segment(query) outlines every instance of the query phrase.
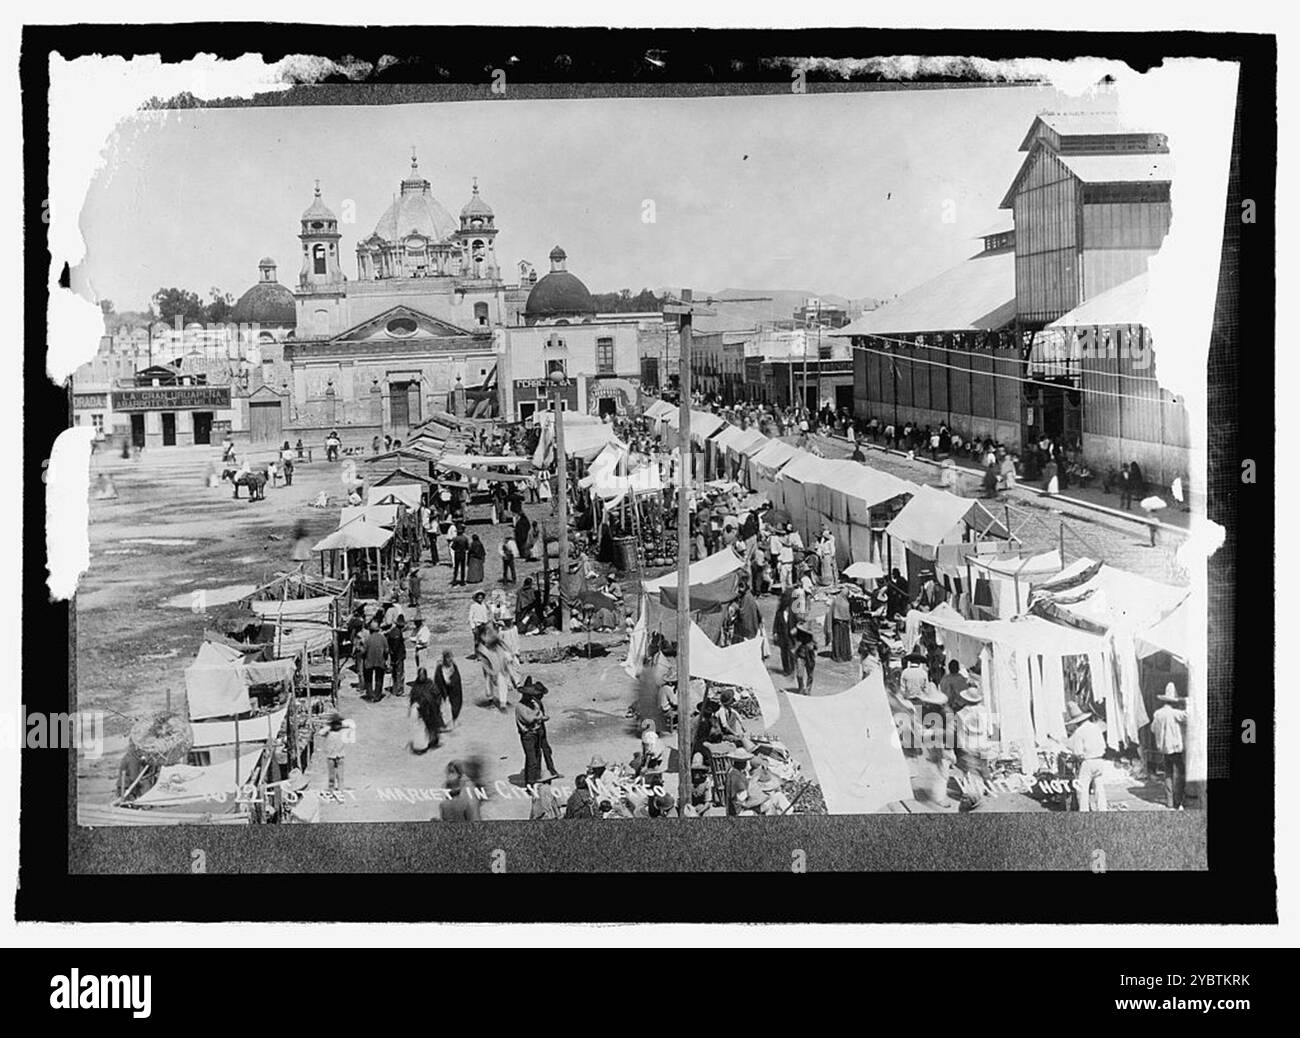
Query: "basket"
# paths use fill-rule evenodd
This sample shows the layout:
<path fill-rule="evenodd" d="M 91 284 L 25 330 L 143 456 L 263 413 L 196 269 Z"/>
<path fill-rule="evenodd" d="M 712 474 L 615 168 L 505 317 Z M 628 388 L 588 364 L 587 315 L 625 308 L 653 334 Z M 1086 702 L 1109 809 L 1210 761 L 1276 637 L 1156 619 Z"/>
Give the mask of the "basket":
<path fill-rule="evenodd" d="M 129 732 L 129 742 L 139 759 L 147 764 L 159 767 L 177 764 L 185 762 L 192 747 L 192 732 L 188 721 L 176 713 L 160 712 L 136 721 Z"/>

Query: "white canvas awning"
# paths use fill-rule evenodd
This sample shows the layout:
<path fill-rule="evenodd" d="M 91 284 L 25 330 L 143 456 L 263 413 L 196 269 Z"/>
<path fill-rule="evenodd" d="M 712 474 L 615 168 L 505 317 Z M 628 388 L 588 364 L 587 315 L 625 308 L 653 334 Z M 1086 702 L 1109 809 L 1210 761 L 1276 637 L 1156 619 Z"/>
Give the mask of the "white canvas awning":
<path fill-rule="evenodd" d="M 341 508 L 339 526 L 344 526 L 354 521 L 362 522 L 384 527 L 390 527 L 396 525 L 398 514 L 398 506 L 394 504 L 367 504 L 358 506 L 345 506 Z"/>
<path fill-rule="evenodd" d="M 392 531 L 378 525 L 368 522 L 353 520 L 328 535 L 316 544 L 312 550 L 318 552 L 333 550 L 366 549 L 381 548 L 389 542 L 393 535 Z"/>
<path fill-rule="evenodd" d="M 744 568 L 746 562 L 728 547 L 690 565 L 688 572 L 689 586 L 697 586 L 711 583 L 724 577 L 733 572 Z M 674 571 L 657 578 L 645 582 L 645 591 L 654 593 L 665 588 L 676 589 L 679 575 Z"/>
<path fill-rule="evenodd" d="M 932 559 L 936 545 L 960 541 L 968 524 L 980 532 L 1004 536 L 1008 535 L 1001 523 L 978 501 L 958 496 L 922 485 L 886 529 L 887 533 L 906 543 L 916 553 Z"/>
<path fill-rule="evenodd" d="M 769 671 L 762 657 L 761 637 L 723 647 L 716 646 L 696 624 L 692 623 L 690 630 L 689 676 L 751 689 L 759 704 L 765 729 L 770 728 L 780 718 L 779 699 Z"/>
<path fill-rule="evenodd" d="M 880 669 L 846 691 L 827 696 L 788 696 L 788 701 L 810 753 L 829 814 L 866 814 L 882 811 L 888 804 L 913 798 L 910 775 L 886 694 Z"/>

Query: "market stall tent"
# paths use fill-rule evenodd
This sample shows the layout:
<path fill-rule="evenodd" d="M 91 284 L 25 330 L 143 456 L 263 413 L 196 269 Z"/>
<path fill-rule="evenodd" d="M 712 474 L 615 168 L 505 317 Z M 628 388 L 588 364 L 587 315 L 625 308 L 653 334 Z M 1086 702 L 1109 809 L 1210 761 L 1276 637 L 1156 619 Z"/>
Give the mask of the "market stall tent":
<path fill-rule="evenodd" d="M 762 638 L 754 638 L 725 647 L 716 646 L 698 625 L 691 623 L 689 666 L 691 677 L 748 688 L 753 692 L 760 707 L 764 729 L 770 729 L 780 717 L 779 698 L 769 670 L 762 658 Z"/>
<path fill-rule="evenodd" d="M 786 463 L 801 453 L 797 448 L 779 439 L 770 439 L 767 444 L 750 456 L 749 467 L 750 489 L 768 495 L 770 501 L 777 474 Z"/>
<path fill-rule="evenodd" d="M 877 669 L 850 689 L 830 696 L 786 696 L 809 751 L 829 814 L 839 815 L 877 813 L 893 803 L 914 798 L 907 764 L 889 706 L 881 671 Z"/>

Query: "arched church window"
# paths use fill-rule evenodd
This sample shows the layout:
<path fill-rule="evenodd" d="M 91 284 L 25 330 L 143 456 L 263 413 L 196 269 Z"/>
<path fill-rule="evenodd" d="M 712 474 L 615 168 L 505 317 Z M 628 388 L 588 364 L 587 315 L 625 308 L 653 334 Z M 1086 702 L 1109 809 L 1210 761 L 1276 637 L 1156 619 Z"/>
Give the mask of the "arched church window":
<path fill-rule="evenodd" d="M 489 310 L 488 304 L 483 302 L 474 303 L 474 315 L 476 322 L 479 326 L 485 326 L 488 324 Z"/>
<path fill-rule="evenodd" d="M 314 263 L 314 273 L 318 275 L 323 275 L 327 273 L 327 264 L 325 248 L 323 244 L 316 244 L 313 249 Z"/>

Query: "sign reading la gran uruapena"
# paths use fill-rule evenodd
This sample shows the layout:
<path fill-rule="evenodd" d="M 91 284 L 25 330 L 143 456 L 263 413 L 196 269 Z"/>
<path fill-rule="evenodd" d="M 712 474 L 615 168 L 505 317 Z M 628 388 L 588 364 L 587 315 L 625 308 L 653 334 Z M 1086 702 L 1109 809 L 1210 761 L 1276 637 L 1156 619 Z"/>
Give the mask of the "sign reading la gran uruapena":
<path fill-rule="evenodd" d="M 229 409 L 231 405 L 230 386 L 176 386 L 172 387 L 143 387 L 115 390 L 112 394 L 114 411 Z"/>

